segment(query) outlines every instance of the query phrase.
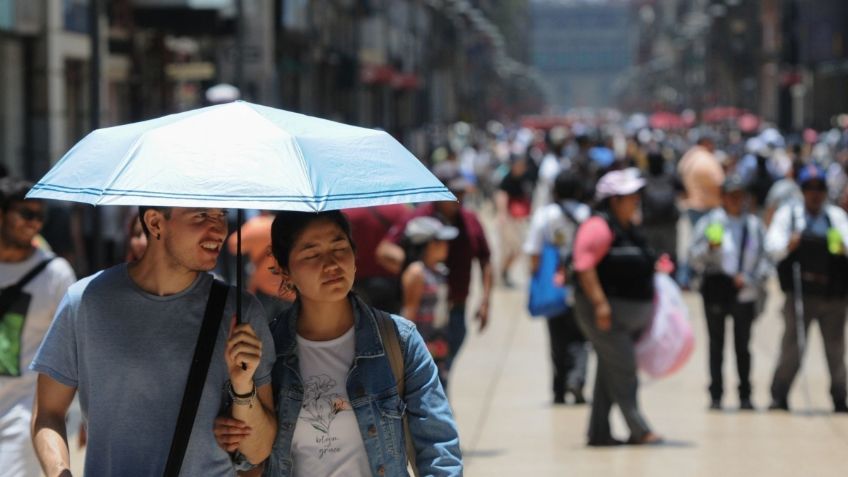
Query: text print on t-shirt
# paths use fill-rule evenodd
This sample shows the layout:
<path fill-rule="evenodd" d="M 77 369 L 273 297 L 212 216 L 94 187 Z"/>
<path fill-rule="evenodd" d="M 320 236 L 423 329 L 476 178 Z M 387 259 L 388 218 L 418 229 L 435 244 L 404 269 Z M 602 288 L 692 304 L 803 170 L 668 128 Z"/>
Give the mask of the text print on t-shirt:
<path fill-rule="evenodd" d="M 323 373 L 323 375 L 311 376 L 306 380 L 304 388 L 304 399 L 302 407 L 304 412 L 300 413 L 300 418 L 308 423 L 319 432 L 316 439 L 319 455 L 319 459 L 323 459 L 325 455 L 340 452 L 340 448 L 337 444 L 339 438 L 332 435 L 332 424 L 335 418 L 339 413 L 352 410 L 350 403 L 339 394 L 331 392 L 336 386 L 336 381 Z"/>

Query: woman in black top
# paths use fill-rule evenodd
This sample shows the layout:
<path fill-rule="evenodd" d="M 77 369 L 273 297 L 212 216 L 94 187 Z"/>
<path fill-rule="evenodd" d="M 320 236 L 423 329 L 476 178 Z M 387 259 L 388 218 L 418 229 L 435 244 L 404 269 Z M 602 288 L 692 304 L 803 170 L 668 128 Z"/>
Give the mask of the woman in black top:
<path fill-rule="evenodd" d="M 653 308 L 653 279 L 655 259 L 634 223 L 640 204 L 639 192 L 645 183 L 635 168 L 607 173 L 598 181 L 595 198 L 600 202 L 599 213 L 582 224 L 577 232 L 574 249 L 574 268 L 577 273 L 579 287 L 576 294 L 577 319 L 582 330 L 592 343 L 598 357 L 598 362 L 588 439 L 589 446 L 605 446 L 623 444 L 611 436 L 609 414 L 613 404 L 618 405 L 631 432 L 629 444 L 657 444 L 662 439 L 650 429 L 639 409 L 637 398 L 638 383 L 635 353 L 636 341 L 650 324 Z"/>

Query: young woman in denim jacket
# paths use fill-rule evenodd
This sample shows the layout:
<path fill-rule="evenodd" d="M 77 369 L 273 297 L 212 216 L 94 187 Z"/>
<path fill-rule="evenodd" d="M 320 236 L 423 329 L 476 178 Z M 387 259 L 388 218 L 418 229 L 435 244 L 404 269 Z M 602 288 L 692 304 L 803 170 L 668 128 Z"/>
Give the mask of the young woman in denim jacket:
<path fill-rule="evenodd" d="M 390 316 L 397 330 L 405 370 L 405 393 L 400 397 L 389 359 L 378 329 L 376 311 L 350 292 L 355 276 L 354 246 L 347 221 L 339 211 L 317 213 L 279 212 L 272 225 L 272 250 L 282 273 L 283 287 L 296 291 L 297 299 L 293 307 L 279 316 L 272 326 L 277 357 L 272 376 L 278 427 L 271 455 L 265 463 L 264 476 L 376 475 L 397 476 L 407 475 L 407 462 L 402 417 L 407 417 L 415 451 L 415 462 L 419 475 L 462 476 L 462 464 L 457 429 L 434 363 L 414 324 L 398 316 Z M 232 428 L 232 432 L 221 432 L 219 422 L 219 442 L 231 451 L 238 449 L 239 435 L 250 431 Z"/>

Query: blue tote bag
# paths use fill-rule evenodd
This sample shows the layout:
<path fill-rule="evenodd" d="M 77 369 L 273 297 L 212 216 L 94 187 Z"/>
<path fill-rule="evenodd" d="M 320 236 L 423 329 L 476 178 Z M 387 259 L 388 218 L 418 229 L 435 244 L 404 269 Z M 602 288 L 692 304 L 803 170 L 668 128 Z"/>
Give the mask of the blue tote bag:
<path fill-rule="evenodd" d="M 560 265 L 560 249 L 555 245 L 546 241 L 543 246 L 539 258 L 539 266 L 531 278 L 529 291 L 528 310 L 533 317 L 553 317 L 568 311 L 569 307 L 567 300 L 569 291 L 566 285 L 556 283 L 556 275 Z"/>
<path fill-rule="evenodd" d="M 538 268 L 531 278 L 529 291 L 528 310 L 531 316 L 548 318 L 560 315 L 568 311 L 570 307 L 569 298 L 572 289 L 564 283 L 557 283 L 556 277 L 562 263 L 563 258 L 561 254 L 562 248 L 546 239 L 543 244 L 539 257 Z M 565 208 L 563 204 L 559 204 L 564 217 L 574 225 L 579 226 L 580 222 Z"/>

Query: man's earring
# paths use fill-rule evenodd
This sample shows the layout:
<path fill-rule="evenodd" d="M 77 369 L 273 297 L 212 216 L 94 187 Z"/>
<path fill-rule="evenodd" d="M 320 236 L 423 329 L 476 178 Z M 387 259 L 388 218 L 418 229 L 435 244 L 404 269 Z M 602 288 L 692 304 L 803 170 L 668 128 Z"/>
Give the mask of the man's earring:
<path fill-rule="evenodd" d="M 161 239 L 161 234 L 157 234 L 156 239 L 159 240 Z"/>
<path fill-rule="evenodd" d="M 295 291 L 295 285 L 289 280 L 286 280 L 282 281 L 280 286 L 281 294 L 287 294 Z"/>

